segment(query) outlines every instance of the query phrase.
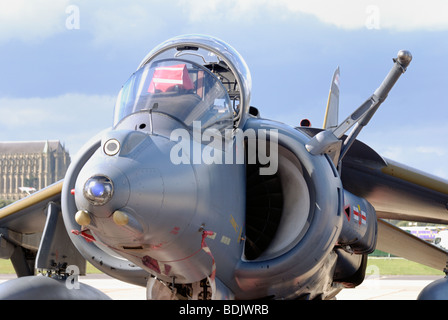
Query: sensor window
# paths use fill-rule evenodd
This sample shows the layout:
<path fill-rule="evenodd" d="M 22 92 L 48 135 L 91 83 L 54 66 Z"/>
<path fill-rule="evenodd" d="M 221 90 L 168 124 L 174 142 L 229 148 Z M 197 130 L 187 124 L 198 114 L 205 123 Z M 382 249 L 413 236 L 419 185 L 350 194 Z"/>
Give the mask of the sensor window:
<path fill-rule="evenodd" d="M 116 155 L 120 150 L 120 144 L 118 140 L 114 139 L 109 139 L 104 145 L 104 151 L 106 155 L 112 156 Z"/>

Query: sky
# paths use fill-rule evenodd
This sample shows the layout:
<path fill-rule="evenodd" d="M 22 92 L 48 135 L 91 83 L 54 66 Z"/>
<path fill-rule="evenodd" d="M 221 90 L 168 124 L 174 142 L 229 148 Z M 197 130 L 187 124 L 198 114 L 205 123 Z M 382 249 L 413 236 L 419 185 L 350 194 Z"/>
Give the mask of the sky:
<path fill-rule="evenodd" d="M 136 69 L 140 62 L 152 48 L 169 38 L 183 34 L 196 33 L 212 35 L 230 44 L 244 57 L 252 76 L 251 104 L 260 110 L 261 116 L 297 126 L 302 118 L 310 119 L 313 126 L 322 126 L 331 78 L 336 67 L 340 66 L 340 120 L 344 119 L 367 99 L 381 83 L 393 64 L 392 60 L 400 49 L 410 50 L 413 60 L 367 127 L 357 137 L 383 156 L 448 180 L 448 104 L 446 96 L 448 89 L 448 0 L 415 0 L 322 0 L 318 1 L 282 0 L 133 0 L 127 1 L 107 0 L 0 0 L 0 140 L 9 141 L 34 140 L 61 140 L 73 157 L 83 144 L 100 131 L 112 126 L 115 99 L 122 85 Z"/>

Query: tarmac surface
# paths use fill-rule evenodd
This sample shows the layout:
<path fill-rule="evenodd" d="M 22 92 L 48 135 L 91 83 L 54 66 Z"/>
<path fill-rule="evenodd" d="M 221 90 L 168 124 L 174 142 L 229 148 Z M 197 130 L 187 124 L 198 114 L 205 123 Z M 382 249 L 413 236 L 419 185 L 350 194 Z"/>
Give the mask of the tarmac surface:
<path fill-rule="evenodd" d="M 344 289 L 336 297 L 337 300 L 416 300 L 421 290 L 426 286 L 432 282 L 444 276 L 368 276 L 361 285 L 353 289 Z M 110 297 L 115 300 L 146 300 L 146 288 L 126 283 L 103 274 L 91 274 L 86 276 L 80 276 L 79 281 L 99 289 Z M 16 277 L 15 275 L 0 275 L 0 283 Z"/>
<path fill-rule="evenodd" d="M 444 277 L 442 276 L 370 276 L 365 279 L 361 285 L 355 288 L 342 290 L 337 296 L 337 300 L 416 300 L 420 292 L 428 285 L 432 282 Z"/>

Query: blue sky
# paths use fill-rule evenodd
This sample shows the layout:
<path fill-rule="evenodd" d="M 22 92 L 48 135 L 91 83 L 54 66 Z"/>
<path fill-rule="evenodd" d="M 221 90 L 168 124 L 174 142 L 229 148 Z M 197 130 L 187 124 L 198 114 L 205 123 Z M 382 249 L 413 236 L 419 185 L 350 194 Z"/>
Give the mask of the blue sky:
<path fill-rule="evenodd" d="M 118 91 L 143 58 L 154 46 L 173 36 L 189 33 L 211 34 L 234 46 L 245 59 L 251 71 L 253 80 L 252 105 L 258 107 L 262 116 L 297 126 L 302 118 L 309 118 L 314 126 L 322 125 L 331 77 L 337 65 L 341 67 L 340 120 L 344 118 L 368 98 L 379 85 L 391 67 L 392 60 L 400 49 L 410 49 L 414 58 L 407 72 L 403 75 L 369 125 L 358 137 L 384 156 L 438 176 L 448 178 L 448 103 L 445 95 L 448 90 L 448 2 L 444 0 L 413 1 L 357 0 L 309 1 L 287 0 L 163 0 L 132 1 L 93 0 L 0 0 L 0 139 L 8 141 L 58 139 L 64 142 L 72 155 L 93 135 L 112 125 L 113 108 Z"/>

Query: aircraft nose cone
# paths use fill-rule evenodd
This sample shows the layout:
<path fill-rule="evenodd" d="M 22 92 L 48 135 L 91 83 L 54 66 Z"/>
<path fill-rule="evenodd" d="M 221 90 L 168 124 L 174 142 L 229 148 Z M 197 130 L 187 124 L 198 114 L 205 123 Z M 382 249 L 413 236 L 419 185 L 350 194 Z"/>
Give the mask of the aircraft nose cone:
<path fill-rule="evenodd" d="M 108 177 L 101 175 L 97 175 L 92 177 L 87 180 L 84 186 L 83 192 L 84 196 L 91 204 L 96 206 L 105 204 L 112 198 L 114 191 L 113 183 Z"/>
<path fill-rule="evenodd" d="M 92 165 L 85 165 L 78 177 L 75 187 L 75 202 L 79 210 L 85 210 L 94 216 L 99 217 L 109 217 L 116 210 L 125 206 L 129 198 L 130 188 L 128 178 L 119 167 L 117 163 L 106 165 L 96 162 L 94 158 Z"/>

